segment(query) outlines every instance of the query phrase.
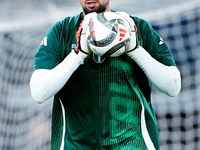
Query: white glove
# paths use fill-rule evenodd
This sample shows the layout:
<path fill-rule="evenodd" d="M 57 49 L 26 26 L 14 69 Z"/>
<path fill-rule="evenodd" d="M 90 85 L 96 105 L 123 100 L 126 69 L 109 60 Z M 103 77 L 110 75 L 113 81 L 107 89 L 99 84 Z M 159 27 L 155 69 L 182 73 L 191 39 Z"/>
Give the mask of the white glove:
<path fill-rule="evenodd" d="M 98 14 L 95 12 L 92 13 L 90 13 L 85 16 L 83 21 L 81 23 L 79 27 L 77 32 L 76 33 L 77 44 L 75 49 L 75 53 L 80 56 L 84 59 L 91 53 L 91 50 L 88 48 L 87 43 L 86 35 L 86 31 L 89 25 L 89 23 L 91 19 L 92 18 L 96 15 Z"/>
<path fill-rule="evenodd" d="M 126 51 L 126 53 L 132 52 L 133 51 L 139 47 L 137 40 L 137 28 L 134 21 L 127 13 L 123 12 L 115 12 L 117 13 L 126 19 L 130 26 L 131 30 L 131 35 L 130 44 Z"/>

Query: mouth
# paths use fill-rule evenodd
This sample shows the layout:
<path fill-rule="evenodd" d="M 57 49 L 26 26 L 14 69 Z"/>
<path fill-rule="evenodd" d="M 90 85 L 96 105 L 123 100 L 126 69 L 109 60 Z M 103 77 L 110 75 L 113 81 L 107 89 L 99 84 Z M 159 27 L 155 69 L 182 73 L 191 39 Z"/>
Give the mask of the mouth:
<path fill-rule="evenodd" d="M 90 8 L 94 8 L 95 7 L 97 2 L 95 1 L 90 0 L 86 2 L 87 7 Z"/>

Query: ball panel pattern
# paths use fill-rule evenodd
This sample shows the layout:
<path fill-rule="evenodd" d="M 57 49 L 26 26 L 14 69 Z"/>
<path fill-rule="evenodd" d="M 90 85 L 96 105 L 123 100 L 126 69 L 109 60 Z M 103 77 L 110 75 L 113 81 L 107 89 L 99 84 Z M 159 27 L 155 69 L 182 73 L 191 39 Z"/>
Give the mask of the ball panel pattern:
<path fill-rule="evenodd" d="M 130 40 L 130 28 L 128 23 L 123 17 L 116 13 L 112 12 L 104 12 L 98 14 L 93 18 L 91 20 L 88 28 L 86 34 L 88 46 L 94 53 L 100 56 L 111 57 L 116 57 L 120 55 L 125 51 L 129 44 Z"/>

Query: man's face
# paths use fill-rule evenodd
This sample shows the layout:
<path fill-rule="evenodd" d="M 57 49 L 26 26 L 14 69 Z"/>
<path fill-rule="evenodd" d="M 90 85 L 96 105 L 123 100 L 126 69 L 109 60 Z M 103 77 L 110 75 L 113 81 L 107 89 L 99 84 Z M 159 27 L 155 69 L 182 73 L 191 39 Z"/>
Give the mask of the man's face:
<path fill-rule="evenodd" d="M 111 0 L 79 0 L 81 5 L 83 9 L 84 14 L 87 14 L 92 12 L 96 12 L 98 13 L 106 11 L 110 11 L 110 7 L 109 2 Z"/>

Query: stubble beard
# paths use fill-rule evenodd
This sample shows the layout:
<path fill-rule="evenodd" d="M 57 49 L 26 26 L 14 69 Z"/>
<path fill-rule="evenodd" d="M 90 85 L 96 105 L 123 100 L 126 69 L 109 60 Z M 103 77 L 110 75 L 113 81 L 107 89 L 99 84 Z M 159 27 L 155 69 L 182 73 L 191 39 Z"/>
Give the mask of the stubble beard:
<path fill-rule="evenodd" d="M 100 13 L 105 11 L 107 6 L 108 5 L 101 5 L 100 3 L 99 7 L 91 10 L 87 9 L 89 8 L 83 7 L 83 10 L 86 15 L 90 13 L 95 12 Z"/>

